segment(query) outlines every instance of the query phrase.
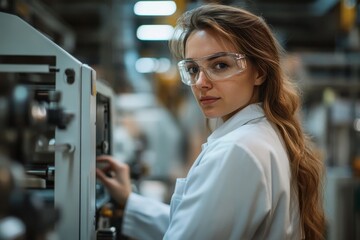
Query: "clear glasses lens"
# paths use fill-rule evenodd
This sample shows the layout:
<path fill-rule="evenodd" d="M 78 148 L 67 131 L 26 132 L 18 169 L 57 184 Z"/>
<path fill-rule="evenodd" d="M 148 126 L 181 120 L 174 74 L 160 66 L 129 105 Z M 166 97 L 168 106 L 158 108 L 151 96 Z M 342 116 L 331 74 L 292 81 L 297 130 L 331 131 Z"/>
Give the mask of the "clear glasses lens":
<path fill-rule="evenodd" d="M 181 77 L 183 83 L 190 86 L 196 83 L 199 77 L 200 71 L 203 71 L 210 80 L 215 81 L 219 81 L 224 80 L 241 72 L 245 70 L 246 66 L 245 55 L 241 54 L 233 53 L 218 53 L 213 55 L 198 59 L 186 59 L 179 62 L 178 66 Z"/>

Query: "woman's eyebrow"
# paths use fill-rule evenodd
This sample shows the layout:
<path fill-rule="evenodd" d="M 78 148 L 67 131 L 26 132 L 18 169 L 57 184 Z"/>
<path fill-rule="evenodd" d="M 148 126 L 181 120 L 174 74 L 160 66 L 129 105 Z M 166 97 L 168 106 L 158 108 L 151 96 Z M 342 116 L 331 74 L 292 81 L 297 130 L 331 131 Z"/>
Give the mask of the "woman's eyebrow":
<path fill-rule="evenodd" d="M 186 58 L 183 60 L 190 61 L 198 61 L 205 60 L 209 61 L 210 59 L 210 61 L 219 57 L 226 55 L 226 52 L 219 52 L 209 55 L 199 58 Z"/>

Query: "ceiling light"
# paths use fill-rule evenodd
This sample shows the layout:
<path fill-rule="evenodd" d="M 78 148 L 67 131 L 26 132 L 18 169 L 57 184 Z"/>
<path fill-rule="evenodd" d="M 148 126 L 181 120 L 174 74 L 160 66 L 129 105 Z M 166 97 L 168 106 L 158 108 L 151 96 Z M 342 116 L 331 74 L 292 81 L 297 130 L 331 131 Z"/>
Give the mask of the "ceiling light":
<path fill-rule="evenodd" d="M 138 1 L 134 6 L 134 12 L 136 15 L 145 16 L 168 16 L 173 14 L 176 10 L 176 5 L 174 1 Z"/>
<path fill-rule="evenodd" d="M 135 66 L 136 71 L 140 73 L 149 73 L 153 72 L 156 67 L 156 59 L 152 58 L 141 58 L 136 61 Z"/>
<path fill-rule="evenodd" d="M 143 40 L 168 40 L 172 37 L 174 30 L 174 28 L 170 25 L 142 25 L 138 27 L 137 32 L 136 34 L 138 39 Z"/>
<path fill-rule="evenodd" d="M 167 58 L 158 58 L 160 59 L 152 58 L 140 58 L 136 61 L 135 66 L 135 68 L 137 72 L 142 73 L 154 73 L 152 72 L 163 73 L 169 71 L 171 67 L 171 63 L 169 59 Z"/>
<path fill-rule="evenodd" d="M 159 59 L 158 60 L 158 65 L 155 71 L 159 73 L 163 73 L 169 71 L 171 67 L 171 63 L 169 59 L 167 58 L 161 58 Z"/>

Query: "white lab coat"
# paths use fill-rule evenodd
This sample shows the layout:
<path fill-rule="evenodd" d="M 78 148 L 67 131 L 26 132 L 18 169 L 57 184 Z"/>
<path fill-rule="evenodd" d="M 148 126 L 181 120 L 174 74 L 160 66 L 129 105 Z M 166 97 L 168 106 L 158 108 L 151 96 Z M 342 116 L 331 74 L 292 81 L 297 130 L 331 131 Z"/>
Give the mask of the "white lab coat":
<path fill-rule="evenodd" d="M 155 240 L 159 239 L 178 240 L 213 240 L 266 239 L 280 240 L 285 239 L 301 239 L 301 231 L 297 197 L 290 187 L 291 175 L 288 156 L 282 140 L 276 128 L 266 119 L 260 104 L 252 104 L 243 109 L 219 127 L 208 137 L 207 142 L 202 147 L 202 151 L 194 163 L 186 178 L 177 179 L 174 193 L 172 197 L 169 210 L 168 205 L 150 200 L 133 193 L 129 197 L 125 211 L 122 228 L 123 234 L 141 240 Z"/>

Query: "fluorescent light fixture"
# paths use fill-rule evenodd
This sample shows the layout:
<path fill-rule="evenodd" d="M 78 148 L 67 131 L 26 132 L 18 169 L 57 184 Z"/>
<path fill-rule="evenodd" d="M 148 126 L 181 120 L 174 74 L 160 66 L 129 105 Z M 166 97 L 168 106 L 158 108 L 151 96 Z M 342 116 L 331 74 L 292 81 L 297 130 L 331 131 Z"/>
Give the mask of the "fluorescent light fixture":
<path fill-rule="evenodd" d="M 158 58 L 160 59 L 152 58 L 139 58 L 136 62 L 135 64 L 135 68 L 137 72 L 142 73 L 154 73 L 152 72 L 163 73 L 169 71 L 171 67 L 171 63 L 169 59 L 165 58 Z"/>
<path fill-rule="evenodd" d="M 136 71 L 140 73 L 150 73 L 154 71 L 156 64 L 156 62 L 154 58 L 141 58 L 136 61 L 135 66 Z"/>
<path fill-rule="evenodd" d="M 174 28 L 170 25 L 142 25 L 138 27 L 137 32 L 136 34 L 138 39 L 143 40 L 168 40 L 172 37 L 174 30 Z"/>
<path fill-rule="evenodd" d="M 145 16 L 168 16 L 173 14 L 176 10 L 176 3 L 173 1 L 139 1 L 135 3 L 134 8 L 134 12 L 136 15 Z"/>
<path fill-rule="evenodd" d="M 159 59 L 158 60 L 158 65 L 155 71 L 159 73 L 163 73 L 169 71 L 171 68 L 171 63 L 169 59 L 167 58 L 161 58 Z"/>

